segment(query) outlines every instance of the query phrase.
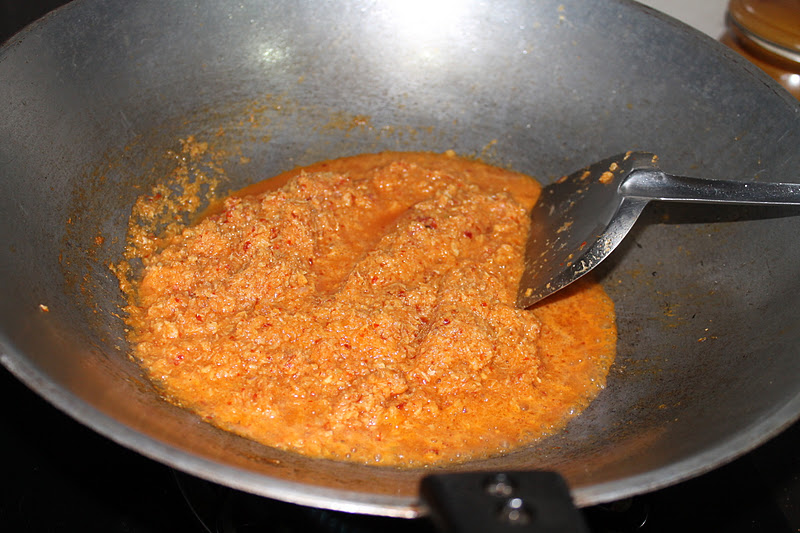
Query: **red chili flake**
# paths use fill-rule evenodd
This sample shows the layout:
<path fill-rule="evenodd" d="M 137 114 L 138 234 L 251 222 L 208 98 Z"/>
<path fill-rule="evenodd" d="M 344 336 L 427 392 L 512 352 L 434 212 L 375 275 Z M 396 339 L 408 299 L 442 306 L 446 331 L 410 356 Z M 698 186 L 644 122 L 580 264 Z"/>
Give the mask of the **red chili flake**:
<path fill-rule="evenodd" d="M 467 238 L 472 239 L 473 237 L 473 233 L 470 231 L 465 231 L 464 234 Z"/>
<path fill-rule="evenodd" d="M 402 402 L 398 404 L 397 403 L 396 408 L 399 410 L 403 410 L 406 404 L 406 402 Z"/>
<path fill-rule="evenodd" d="M 378 276 L 373 276 L 371 279 L 371 283 L 375 284 L 378 280 Z"/>
<path fill-rule="evenodd" d="M 198 321 L 203 322 L 204 318 L 202 315 L 198 314 L 196 314 L 195 317 Z"/>
<path fill-rule="evenodd" d="M 243 250 L 246 251 L 251 247 L 251 243 L 250 241 L 246 241 L 243 246 Z"/>
<path fill-rule="evenodd" d="M 450 320 L 446 318 L 444 320 L 443 318 L 443 322 L 446 326 L 447 325 L 450 323 Z"/>
<path fill-rule="evenodd" d="M 422 223 L 425 228 L 431 229 L 435 229 L 437 228 L 437 224 L 435 220 L 431 217 L 420 217 L 418 222 Z"/>
<path fill-rule="evenodd" d="M 174 363 L 176 365 L 180 364 L 180 362 L 184 360 L 184 354 L 180 354 L 176 356 Z"/>

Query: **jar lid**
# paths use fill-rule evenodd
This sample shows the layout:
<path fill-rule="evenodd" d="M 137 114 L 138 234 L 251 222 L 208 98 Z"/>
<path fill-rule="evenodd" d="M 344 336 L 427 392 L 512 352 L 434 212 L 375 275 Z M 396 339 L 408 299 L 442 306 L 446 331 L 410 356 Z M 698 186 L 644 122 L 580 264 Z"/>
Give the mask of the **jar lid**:
<path fill-rule="evenodd" d="M 750 37 L 758 39 L 760 44 L 772 52 L 794 61 L 800 61 L 800 0 L 730 0 L 728 8 L 729 21 Z"/>

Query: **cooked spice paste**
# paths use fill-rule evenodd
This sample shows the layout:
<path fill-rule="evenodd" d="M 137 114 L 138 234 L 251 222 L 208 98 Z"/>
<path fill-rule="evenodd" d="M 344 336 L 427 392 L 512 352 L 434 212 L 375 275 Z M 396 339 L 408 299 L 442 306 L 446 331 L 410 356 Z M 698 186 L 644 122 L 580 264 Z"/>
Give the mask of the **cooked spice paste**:
<path fill-rule="evenodd" d="M 265 444 L 311 456 L 409 467 L 503 453 L 558 430 L 602 390 L 614 353 L 616 331 L 612 303 L 598 285 L 585 282 L 531 310 L 514 309 L 528 224 L 527 212 L 538 195 L 539 185 L 526 176 L 446 154 L 386 153 L 328 161 L 288 173 L 231 196 L 202 220 L 160 240 L 157 252 L 143 258 L 144 272 L 127 309 L 134 354 L 169 399 L 200 414 L 212 423 Z"/>

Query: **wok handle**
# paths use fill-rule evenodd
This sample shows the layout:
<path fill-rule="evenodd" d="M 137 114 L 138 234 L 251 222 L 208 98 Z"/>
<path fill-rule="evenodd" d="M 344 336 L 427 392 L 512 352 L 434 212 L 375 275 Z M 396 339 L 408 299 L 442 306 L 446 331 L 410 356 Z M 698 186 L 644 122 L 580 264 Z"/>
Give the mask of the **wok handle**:
<path fill-rule="evenodd" d="M 563 478 L 555 472 L 539 471 L 517 471 L 496 473 L 476 472 L 432 475 L 422 479 L 421 486 L 421 496 L 430 509 L 432 519 L 443 532 L 454 533 L 589 533 L 582 514 L 573 504 L 569 490 Z"/>
<path fill-rule="evenodd" d="M 655 200 L 689 202 L 758 205 L 800 205 L 800 184 L 792 183 L 749 182 L 705 179 L 667 174 L 656 169 L 639 169 L 632 172 L 620 186 L 620 191 L 624 196 Z"/>

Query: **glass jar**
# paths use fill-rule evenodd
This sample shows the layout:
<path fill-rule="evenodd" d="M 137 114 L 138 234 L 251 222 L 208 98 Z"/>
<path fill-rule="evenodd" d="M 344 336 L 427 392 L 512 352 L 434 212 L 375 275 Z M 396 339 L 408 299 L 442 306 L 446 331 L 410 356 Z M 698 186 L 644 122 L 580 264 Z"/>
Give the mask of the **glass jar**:
<path fill-rule="evenodd" d="M 800 99 L 800 0 L 730 0 L 727 15 L 727 30 L 721 39 L 723 43 L 735 50 L 759 67 L 783 86 L 796 98 Z"/>

